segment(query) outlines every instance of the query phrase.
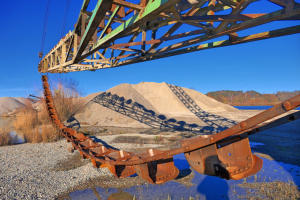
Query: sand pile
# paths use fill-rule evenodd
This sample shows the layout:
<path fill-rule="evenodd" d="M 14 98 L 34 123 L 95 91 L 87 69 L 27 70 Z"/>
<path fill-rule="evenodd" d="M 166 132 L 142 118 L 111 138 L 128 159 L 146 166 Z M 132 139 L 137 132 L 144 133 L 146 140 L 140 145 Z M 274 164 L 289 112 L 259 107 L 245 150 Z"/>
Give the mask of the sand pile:
<path fill-rule="evenodd" d="M 147 98 L 143 92 L 141 94 L 136 88 L 137 85 L 143 84 L 145 83 L 141 83 L 136 85 L 130 84 L 121 84 L 108 90 L 107 92 L 111 92 L 112 94 L 116 94 L 121 97 L 122 96 L 126 99 L 132 99 L 132 100 L 141 104 L 148 109 L 155 111 L 155 112 L 158 111 Z M 148 88 L 152 91 L 151 92 L 157 88 L 153 87 Z"/>
<path fill-rule="evenodd" d="M 0 97 L 0 115 L 6 114 L 14 111 L 19 108 L 23 107 L 27 104 L 29 104 L 32 102 L 29 99 L 25 98 L 17 97 L 19 98 L 9 97 Z"/>
<path fill-rule="evenodd" d="M 150 104 L 152 104 L 154 108 L 161 113 L 168 115 L 174 116 L 178 116 L 191 115 L 190 111 L 183 104 L 170 89 L 166 83 L 144 82 L 136 85 L 132 85 L 133 88 L 142 95 L 148 100 Z M 197 91 L 185 88 L 182 88 L 196 103 L 199 107 L 208 112 L 216 113 L 225 112 L 233 112 L 238 110 L 229 105 L 221 103 Z"/>
<path fill-rule="evenodd" d="M 96 92 L 98 93 L 94 93 L 87 95 L 89 96 L 81 97 L 81 100 L 84 102 L 82 103 L 87 103 L 93 99 L 93 98 L 102 93 L 103 92 Z"/>
<path fill-rule="evenodd" d="M 102 106 L 94 102 L 91 101 L 86 104 L 86 106 L 75 114 L 74 118 L 79 122 L 81 126 L 87 125 L 98 126 L 107 126 L 128 127 L 147 128 L 148 126 L 126 116 L 112 110 Z"/>
<path fill-rule="evenodd" d="M 196 123 L 200 125 L 205 125 L 203 121 L 198 118 L 188 109 L 186 107 L 172 91 L 166 83 L 143 82 L 138 84 L 122 84 L 112 88 L 107 91 L 125 98 L 126 100 L 131 99 L 133 101 L 143 105 L 146 109 L 152 110 L 157 114 L 162 114 L 169 118 L 175 118 L 177 121 L 182 120 L 188 123 Z M 126 116 L 94 102 L 90 101 L 86 105 L 85 107 L 76 113 L 74 117 L 78 120 L 81 125 L 115 126 L 122 127 L 127 127 L 146 128 L 148 126 Z M 231 106 L 217 101 L 201 93 L 191 89 L 182 88 L 186 94 L 188 94 L 195 102 L 199 107 L 207 112 L 220 115 L 227 118 L 237 120 L 233 117 L 240 111 Z M 89 99 L 95 95 L 89 95 Z"/>

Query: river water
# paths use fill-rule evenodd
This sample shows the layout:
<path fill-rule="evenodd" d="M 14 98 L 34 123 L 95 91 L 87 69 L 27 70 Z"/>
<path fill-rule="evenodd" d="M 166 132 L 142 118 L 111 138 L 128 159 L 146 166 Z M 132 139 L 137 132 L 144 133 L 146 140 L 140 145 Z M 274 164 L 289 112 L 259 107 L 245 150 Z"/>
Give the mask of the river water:
<path fill-rule="evenodd" d="M 254 196 L 258 197 L 260 195 L 254 193 L 250 195 L 249 192 L 250 190 L 241 186 L 244 183 L 257 183 L 258 185 L 265 182 L 272 182 L 276 181 L 287 182 L 293 182 L 299 186 L 300 182 L 299 178 L 300 172 L 300 168 L 299 166 L 283 163 L 279 163 L 273 160 L 262 158 L 264 163 L 263 168 L 255 175 L 242 180 L 225 180 L 217 177 L 202 175 L 195 171 L 193 171 L 188 184 L 184 184 L 177 181 L 170 181 L 166 183 L 158 185 L 147 184 L 139 185 L 127 188 L 103 188 L 99 187 L 76 191 L 69 194 L 70 199 L 76 200 L 83 199 L 121 199 L 164 200 L 172 199 L 172 200 L 205 199 L 211 200 L 212 199 L 247 199 Z M 181 170 L 191 169 L 189 165 L 182 154 L 174 156 L 174 162 L 177 168 Z"/>
<path fill-rule="evenodd" d="M 233 106 L 236 108 L 242 110 L 265 110 L 270 108 L 274 106 Z M 300 107 L 299 107 L 294 110 L 300 110 Z"/>
<path fill-rule="evenodd" d="M 13 121 L 16 119 L 13 117 L 0 117 L 0 129 L 7 129 L 11 130 L 10 135 L 12 139 L 12 144 L 20 144 L 25 142 L 24 138 L 23 138 L 20 133 L 19 135 L 15 130 L 14 132 Z"/>

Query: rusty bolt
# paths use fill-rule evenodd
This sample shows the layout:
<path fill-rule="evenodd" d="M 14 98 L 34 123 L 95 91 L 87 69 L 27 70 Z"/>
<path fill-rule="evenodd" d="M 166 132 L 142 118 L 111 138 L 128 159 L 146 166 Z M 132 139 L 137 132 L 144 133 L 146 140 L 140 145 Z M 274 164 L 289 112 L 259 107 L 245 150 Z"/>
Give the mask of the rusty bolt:
<path fill-rule="evenodd" d="M 103 154 L 105 151 L 106 151 L 104 146 L 100 146 L 103 147 L 101 149 Z"/>
<path fill-rule="evenodd" d="M 149 149 L 149 152 L 150 156 L 154 156 L 154 154 L 153 149 Z"/>
<path fill-rule="evenodd" d="M 120 157 L 123 158 L 124 158 L 124 151 L 122 149 L 120 152 Z"/>
<path fill-rule="evenodd" d="M 241 122 L 240 125 L 241 129 L 245 129 L 247 127 L 247 123 L 245 122 Z"/>
<path fill-rule="evenodd" d="M 68 152 L 73 153 L 74 151 L 74 147 L 70 146 L 67 148 Z"/>

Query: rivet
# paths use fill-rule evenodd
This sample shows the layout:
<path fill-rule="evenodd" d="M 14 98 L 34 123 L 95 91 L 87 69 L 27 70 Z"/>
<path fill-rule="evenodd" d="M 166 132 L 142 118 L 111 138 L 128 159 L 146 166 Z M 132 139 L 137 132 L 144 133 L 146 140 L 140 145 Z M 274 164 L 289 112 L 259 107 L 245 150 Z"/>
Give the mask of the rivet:
<path fill-rule="evenodd" d="M 244 129 L 247 127 L 247 123 L 245 122 L 241 122 L 240 125 L 241 128 Z"/>
<path fill-rule="evenodd" d="M 149 149 L 149 152 L 150 156 L 154 156 L 154 154 L 153 149 Z"/>
<path fill-rule="evenodd" d="M 122 150 L 120 150 L 120 155 L 122 159 L 124 156 L 124 151 Z"/>

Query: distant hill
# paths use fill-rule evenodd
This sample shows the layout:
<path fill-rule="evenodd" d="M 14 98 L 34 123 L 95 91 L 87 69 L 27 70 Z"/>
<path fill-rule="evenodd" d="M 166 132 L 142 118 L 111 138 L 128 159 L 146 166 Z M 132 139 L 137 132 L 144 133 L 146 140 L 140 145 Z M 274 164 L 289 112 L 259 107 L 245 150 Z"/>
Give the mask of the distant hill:
<path fill-rule="evenodd" d="M 262 94 L 255 91 L 249 91 L 245 92 L 241 91 L 221 90 L 223 91 L 219 91 L 211 92 L 207 93 L 207 96 L 211 97 L 218 101 L 235 106 L 251 106 L 270 105 L 274 105 L 279 103 L 296 95 L 300 94 L 300 90 L 292 92 L 286 92 L 284 91 L 278 92 L 274 94 Z"/>
<path fill-rule="evenodd" d="M 31 100 L 27 98 L 17 97 L 0 97 L 0 115 L 5 115 L 9 113 L 13 112 L 17 109 L 24 107 L 28 104 L 31 104 L 32 102 Z"/>

